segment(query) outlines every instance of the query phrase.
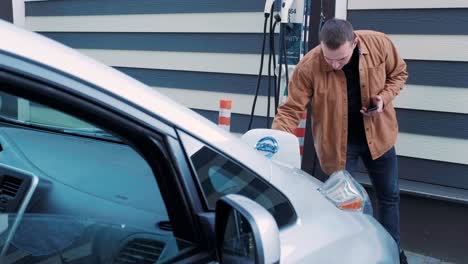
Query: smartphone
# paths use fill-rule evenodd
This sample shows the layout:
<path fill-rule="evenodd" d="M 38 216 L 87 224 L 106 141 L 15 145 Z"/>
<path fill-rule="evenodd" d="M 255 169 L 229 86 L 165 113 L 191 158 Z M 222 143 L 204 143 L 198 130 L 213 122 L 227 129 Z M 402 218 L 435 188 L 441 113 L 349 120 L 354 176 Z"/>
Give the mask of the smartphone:
<path fill-rule="evenodd" d="M 378 106 L 370 106 L 372 107 L 368 108 L 366 112 L 370 112 L 374 111 L 378 109 Z"/>

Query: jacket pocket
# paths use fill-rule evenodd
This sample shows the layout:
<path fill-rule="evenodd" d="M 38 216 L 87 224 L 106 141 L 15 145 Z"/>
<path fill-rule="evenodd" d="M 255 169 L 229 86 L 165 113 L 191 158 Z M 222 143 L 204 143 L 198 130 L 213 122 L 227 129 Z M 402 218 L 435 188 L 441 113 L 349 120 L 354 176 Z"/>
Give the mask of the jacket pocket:
<path fill-rule="evenodd" d="M 379 64 L 372 67 L 368 68 L 368 86 L 372 97 L 376 95 L 384 89 L 385 85 L 386 78 L 385 63 L 383 62 Z"/>

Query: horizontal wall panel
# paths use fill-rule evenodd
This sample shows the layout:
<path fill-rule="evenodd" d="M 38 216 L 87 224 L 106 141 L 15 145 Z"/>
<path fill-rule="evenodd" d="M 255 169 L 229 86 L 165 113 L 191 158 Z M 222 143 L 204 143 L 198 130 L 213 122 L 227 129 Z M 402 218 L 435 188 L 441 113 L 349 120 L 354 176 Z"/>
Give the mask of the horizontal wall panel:
<path fill-rule="evenodd" d="M 235 114 L 231 114 L 231 127 L 230 131 L 234 133 L 242 134 L 246 132 L 248 128 L 250 117 L 249 115 Z M 216 111 L 211 111 L 199 109 L 191 109 L 193 110 L 216 124 L 218 119 L 219 113 Z M 267 124 L 266 117 L 262 117 L 254 116 L 252 123 L 252 129 L 257 128 L 266 128 Z M 272 119 L 271 117 L 269 123 L 271 127 Z"/>
<path fill-rule="evenodd" d="M 464 88 L 430 86 L 413 85 L 407 85 L 394 100 L 394 105 L 397 107 L 402 108 L 424 110 L 435 111 L 461 113 L 468 114 L 468 93 L 468 89 Z"/>
<path fill-rule="evenodd" d="M 420 35 L 424 34 L 441 35 L 464 35 L 468 34 L 468 7 L 461 9 L 408 9 L 404 10 L 400 9 L 392 10 L 354 10 L 348 11 L 347 18 L 353 25 L 354 29 L 364 29 L 375 30 L 391 34 L 416 34 Z"/>
<path fill-rule="evenodd" d="M 253 75 L 230 74 L 182 71 L 148 69 L 128 68 L 123 68 L 117 67 L 117 69 L 130 76 L 150 86 L 174 88 L 205 91 L 242 94 L 255 94 L 255 91 L 257 83 L 257 76 Z M 268 95 L 268 77 L 263 76 L 260 83 L 259 95 Z M 271 84 L 273 87 L 273 78 L 271 78 Z"/>
<path fill-rule="evenodd" d="M 0 19 L 13 23 L 14 22 L 13 11 L 14 13 L 13 6 L 13 1 L 2 1 L 0 4 Z"/>
<path fill-rule="evenodd" d="M 196 90 L 243 94 L 255 94 L 256 82 L 257 77 L 253 75 L 243 75 L 216 73 L 181 71 L 140 69 L 132 68 L 116 68 L 127 74 L 151 86 L 167 87 Z M 394 99 L 394 105 L 399 108 L 443 112 L 461 113 L 468 114 L 468 105 L 464 102 L 468 102 L 468 89 L 464 88 L 411 85 L 407 85 L 400 95 Z M 263 77 L 261 83 L 259 95 L 267 95 L 268 77 Z"/>
<path fill-rule="evenodd" d="M 453 138 L 438 137 L 406 133 L 400 133 L 396 144 L 397 148 L 398 154 L 403 156 L 417 158 L 455 163 L 468 165 L 468 140 Z"/>
<path fill-rule="evenodd" d="M 178 13 L 236 12 L 248 12 L 263 11 L 264 7 L 264 2 L 260 1 L 246 0 L 226 1 L 228 0 L 156 0 L 114 0 L 110 1 L 106 0 L 87 0 L 71 1 L 52 1 L 30 2 L 26 2 L 26 16 L 66 16 L 89 15 L 104 15 L 127 14 L 155 14 Z"/>
<path fill-rule="evenodd" d="M 451 138 L 468 139 L 468 115 L 466 114 L 445 113 L 441 112 L 423 111 L 403 109 L 397 109 L 397 114 L 400 131 L 413 134 L 417 134 Z"/>
<path fill-rule="evenodd" d="M 404 9 L 423 8 L 427 9 L 436 8 L 468 8 L 468 2 L 465 0 L 394 0 L 390 1 L 386 0 L 348 0 L 348 9 L 352 10 L 357 9 Z"/>
<path fill-rule="evenodd" d="M 421 60 L 454 61 L 468 61 L 468 42 L 468 35 L 402 35 L 393 34 L 388 36 L 390 37 L 398 49 L 401 55 L 404 59 Z"/>
<path fill-rule="evenodd" d="M 437 127 L 437 125 L 444 125 L 445 120 L 432 121 L 434 126 L 427 124 L 423 126 L 423 121 L 408 125 L 408 123 L 414 121 L 414 117 L 417 113 L 413 114 L 403 111 L 399 118 L 403 120 L 402 126 L 402 131 L 421 132 L 426 129 L 425 133 L 431 132 L 431 135 L 418 134 L 403 132 L 399 134 L 397 146 L 400 155 L 409 157 L 464 164 L 468 164 L 468 141 L 464 135 L 465 127 L 462 131 L 456 132 L 450 131 L 450 129 L 458 129 L 465 126 L 466 118 L 458 116 L 452 117 L 453 120 L 462 122 L 443 128 Z M 198 91 L 200 92 L 182 90 L 167 88 L 154 88 L 162 93 L 188 107 L 218 112 L 219 108 L 219 100 L 227 98 L 233 100 L 232 112 L 235 113 L 249 115 L 254 96 Z M 256 115 L 266 116 L 266 97 L 260 97 L 258 101 Z M 441 118 L 441 115 L 433 114 L 433 118 Z M 448 135 L 453 137 L 456 136 L 459 138 L 454 138 L 444 137 Z M 418 118 L 422 118 L 424 114 L 420 114 Z M 271 112 L 271 116 L 275 115 Z"/>
<path fill-rule="evenodd" d="M 149 69 L 129 68 L 116 67 L 121 71 L 151 86 L 168 87 L 195 90 L 213 91 L 218 92 L 244 94 L 255 94 L 257 77 L 254 75 L 199 72 Z M 468 102 L 468 89 L 464 88 L 414 85 L 408 84 L 403 90 L 400 95 L 394 99 L 394 105 L 399 108 L 422 110 L 443 112 L 462 113 L 468 114 L 468 105 L 464 102 Z M 260 95 L 267 95 L 268 79 L 265 75 L 261 81 L 261 86 L 259 92 Z"/>
<path fill-rule="evenodd" d="M 468 140 L 452 139 L 411 134 L 407 133 L 400 133 L 396 147 L 398 155 L 408 158 L 425 159 L 431 161 L 438 161 L 450 163 L 457 163 L 461 165 L 468 165 Z M 231 121 L 232 132 L 241 133 L 246 133 L 249 119 L 249 115 L 244 115 L 232 114 L 238 118 L 232 118 Z M 204 112 L 206 117 L 214 122 L 217 122 L 218 113 L 217 111 L 195 110 L 200 113 Z M 258 128 L 259 127 L 266 128 L 266 120 L 260 121 Z M 207 116 L 206 112 L 211 112 L 211 117 Z M 257 117 L 257 120 L 263 120 L 261 117 Z"/>
<path fill-rule="evenodd" d="M 408 68 L 409 76 L 407 83 L 413 84 L 448 87 L 457 87 L 468 88 L 468 62 L 444 61 L 435 61 L 413 60 L 405 60 Z"/>
<path fill-rule="evenodd" d="M 400 132 L 425 135 L 437 137 L 468 139 L 468 114 L 450 113 L 404 109 L 397 109 Z M 205 91 L 155 87 L 159 91 L 186 106 L 190 108 L 202 109 L 214 111 L 218 111 L 219 107 L 218 103 L 220 99 L 231 99 L 233 103 L 232 113 L 250 114 L 254 96 L 249 95 L 216 91 Z M 260 96 L 257 101 L 256 111 L 255 114 L 261 116 L 266 116 L 267 100 L 267 96 Z M 273 99 L 271 104 L 272 110 L 269 115 L 274 116 L 273 105 Z"/>
<path fill-rule="evenodd" d="M 78 32 L 74 33 L 56 32 L 38 32 L 43 35 L 76 49 L 102 49 L 164 51 L 193 52 L 230 53 L 243 53 L 260 54 L 262 46 L 263 34 L 257 33 L 242 34 L 242 33 L 225 34 L 221 33 L 98 33 L 94 32 L 88 33 Z M 268 40 L 266 46 L 266 51 L 270 50 Z M 279 49 L 278 43 L 275 49 Z"/>
<path fill-rule="evenodd" d="M 241 13 L 201 13 L 179 14 L 157 14 L 135 15 L 116 15 L 94 16 L 45 16 L 41 17 L 27 16 L 25 26 L 28 30 L 40 32 L 158 32 L 187 33 L 191 32 L 200 33 L 263 33 L 264 16 L 263 12 L 243 12 Z"/>
<path fill-rule="evenodd" d="M 466 165 L 444 162 L 422 159 L 399 156 L 398 157 L 399 178 L 402 179 L 433 184 L 440 186 L 468 189 L 468 166 Z M 359 160 L 357 169 L 350 172 L 367 173 L 367 171 L 361 159 Z"/>
<path fill-rule="evenodd" d="M 100 61 L 105 64 L 111 66 L 150 69 L 178 70 L 185 71 L 211 72 L 220 73 L 243 74 L 258 75 L 261 55 L 253 54 L 214 53 L 180 52 L 137 51 L 125 50 L 108 50 L 86 49 L 77 49 L 82 53 Z M 265 66 L 263 70 L 263 75 L 267 75 L 267 69 Z M 266 62 L 269 56 L 265 56 Z"/>
<path fill-rule="evenodd" d="M 232 99 L 232 113 L 234 113 L 250 115 L 254 97 L 253 95 L 248 95 L 229 93 L 202 91 L 196 91 L 170 88 L 154 87 L 158 91 L 185 106 L 191 108 L 208 110 L 213 111 L 219 111 L 219 101 L 222 99 Z M 266 116 L 267 102 L 267 96 L 258 96 L 257 101 L 255 115 L 262 116 Z M 274 101 L 272 96 L 271 101 L 271 107 L 270 116 L 274 117 Z"/>
<path fill-rule="evenodd" d="M 399 157 L 398 161 L 399 163 L 399 173 L 401 178 L 411 180 L 458 188 L 468 189 L 468 166 L 466 165 L 420 159 L 404 157 Z"/>

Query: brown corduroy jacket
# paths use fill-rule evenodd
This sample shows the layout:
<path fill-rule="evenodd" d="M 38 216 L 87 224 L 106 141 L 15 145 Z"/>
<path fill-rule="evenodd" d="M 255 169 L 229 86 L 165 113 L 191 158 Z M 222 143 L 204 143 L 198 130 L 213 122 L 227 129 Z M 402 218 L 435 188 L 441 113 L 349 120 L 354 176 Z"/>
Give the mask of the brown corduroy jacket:
<path fill-rule="evenodd" d="M 289 82 L 287 101 L 279 108 L 273 123 L 272 128 L 292 133 L 297 126 L 301 114 L 310 102 L 312 110 L 312 131 L 314 138 L 314 143 L 321 166 L 325 173 L 330 174 L 335 171 L 344 169 L 346 164 L 348 121 L 347 116 L 348 106 L 346 77 L 342 70 L 334 70 L 326 62 L 321 49 L 319 45 L 305 55 L 296 67 Z M 362 106 L 368 107 L 371 103 L 371 97 L 378 95 L 382 96 L 384 103 L 384 111 L 376 116 L 372 117 L 363 116 L 366 138 L 373 160 L 379 157 L 395 145 L 398 132 L 398 125 L 395 110 L 392 103 L 393 98 L 398 94 L 403 87 L 408 76 L 405 62 L 399 55 L 394 45 L 388 37 L 383 33 L 372 31 L 354 31 L 358 40 L 357 44 L 360 52 L 359 59 L 359 69 Z"/>

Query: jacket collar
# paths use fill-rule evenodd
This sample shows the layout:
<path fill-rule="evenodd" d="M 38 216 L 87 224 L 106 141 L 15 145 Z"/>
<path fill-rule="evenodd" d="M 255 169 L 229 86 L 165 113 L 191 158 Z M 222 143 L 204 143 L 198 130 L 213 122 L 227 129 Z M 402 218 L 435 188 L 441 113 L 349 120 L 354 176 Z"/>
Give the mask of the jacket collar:
<path fill-rule="evenodd" d="M 357 45 L 359 49 L 360 53 L 360 54 L 365 55 L 369 54 L 368 50 L 364 43 L 365 42 L 361 40 L 363 39 L 358 35 L 360 34 L 355 32 L 357 40 Z"/>

